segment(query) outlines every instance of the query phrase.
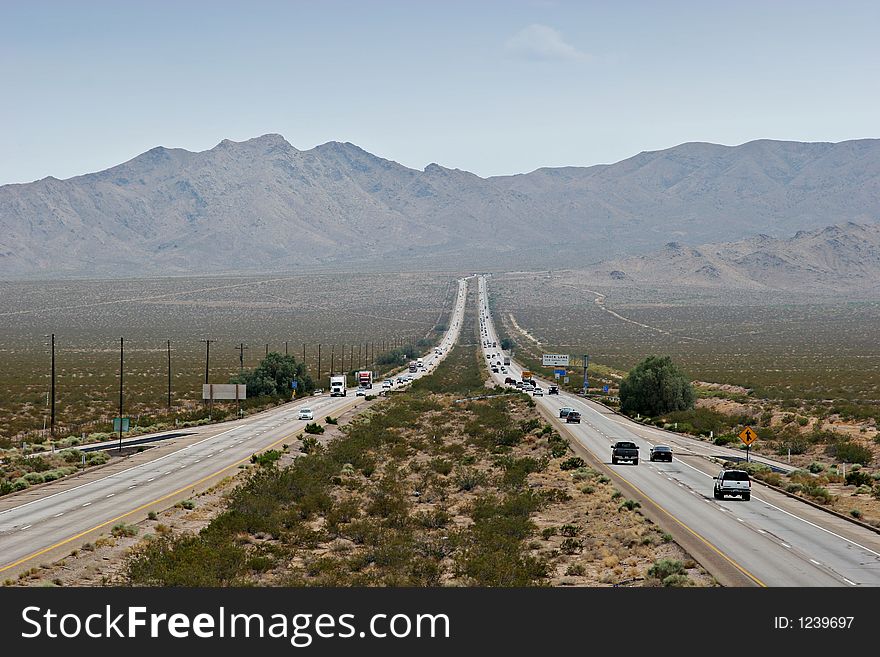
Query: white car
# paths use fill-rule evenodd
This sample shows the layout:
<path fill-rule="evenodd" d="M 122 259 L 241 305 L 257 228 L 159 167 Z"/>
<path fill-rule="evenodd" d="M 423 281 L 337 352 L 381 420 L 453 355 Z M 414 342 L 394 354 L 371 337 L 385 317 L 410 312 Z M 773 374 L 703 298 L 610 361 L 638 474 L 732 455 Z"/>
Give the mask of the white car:
<path fill-rule="evenodd" d="M 539 387 L 536 387 L 533 391 L 533 396 L 544 396 L 543 390 Z"/>
<path fill-rule="evenodd" d="M 324 391 L 320 388 L 316 388 L 313 392 L 313 395 L 316 396 L 322 395 Z"/>
<path fill-rule="evenodd" d="M 314 420 L 314 415 L 312 409 L 308 408 L 302 408 L 299 410 L 298 419 L 301 420 Z"/>
<path fill-rule="evenodd" d="M 361 386 L 356 389 L 356 396 L 366 396 L 367 392 L 367 391 L 366 387 Z"/>
<path fill-rule="evenodd" d="M 384 389 L 388 389 L 392 388 L 393 384 L 391 380 L 384 380 L 382 384 L 382 388 Z"/>

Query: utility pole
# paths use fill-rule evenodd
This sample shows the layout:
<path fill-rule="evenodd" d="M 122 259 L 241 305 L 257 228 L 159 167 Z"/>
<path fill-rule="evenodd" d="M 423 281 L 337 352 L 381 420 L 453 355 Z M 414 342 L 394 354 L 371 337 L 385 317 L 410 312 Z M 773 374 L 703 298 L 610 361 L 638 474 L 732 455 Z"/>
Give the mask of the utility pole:
<path fill-rule="evenodd" d="M 123 413 L 123 389 L 124 375 L 124 340 L 121 336 L 120 341 L 120 372 L 119 407 L 119 441 L 118 450 L 121 451 L 122 445 Z"/>
<path fill-rule="evenodd" d="M 318 346 L 318 357 L 317 378 L 318 383 L 322 380 L 321 377 L 321 343 L 319 343 Z"/>
<path fill-rule="evenodd" d="M 371 370 L 375 364 L 375 342 L 371 342 Z"/>
<path fill-rule="evenodd" d="M 343 374 L 346 374 L 345 363 L 345 358 L 344 360 L 345 352 L 345 346 L 343 343 L 341 350 L 341 370 Z"/>
<path fill-rule="evenodd" d="M 302 364 L 304 369 L 306 369 L 306 345 L 307 344 L 303 343 L 302 348 Z"/>
<path fill-rule="evenodd" d="M 335 369 L 335 344 L 331 345 L 331 364 L 330 373 L 331 377 L 334 373 Z"/>
<path fill-rule="evenodd" d="M 51 338 L 51 374 L 50 393 L 51 397 L 50 412 L 50 435 L 54 440 L 55 432 L 55 406 L 56 394 L 55 390 L 56 376 L 55 351 L 55 335 L 54 333 L 50 336 L 46 336 Z"/>
<path fill-rule="evenodd" d="M 200 341 L 206 344 L 206 354 L 205 377 L 205 384 L 209 384 L 209 367 L 210 345 L 212 343 L 216 340 L 208 339 L 203 339 Z"/>
<path fill-rule="evenodd" d="M 243 372 L 243 352 L 249 348 L 242 343 L 235 349 L 240 351 L 240 374 L 244 373 Z"/>
<path fill-rule="evenodd" d="M 170 412 L 172 406 L 172 382 L 171 359 L 171 342 L 169 338 L 167 341 L 167 406 Z"/>
<path fill-rule="evenodd" d="M 269 353 L 269 345 L 270 344 L 266 343 L 265 348 L 265 356 L 268 357 Z"/>
<path fill-rule="evenodd" d="M 354 347 L 352 344 L 350 347 L 350 358 L 349 362 L 350 366 L 350 369 L 354 369 Z"/>
<path fill-rule="evenodd" d="M 286 340 L 284 341 L 285 347 L 285 356 L 288 356 L 288 341 Z"/>
<path fill-rule="evenodd" d="M 583 383 L 584 394 L 585 396 L 588 388 L 588 376 L 587 372 L 588 366 L 588 355 L 584 354 L 583 357 Z"/>
<path fill-rule="evenodd" d="M 363 365 L 362 356 L 362 345 L 358 344 L 358 364 L 359 369 L 364 369 Z"/>

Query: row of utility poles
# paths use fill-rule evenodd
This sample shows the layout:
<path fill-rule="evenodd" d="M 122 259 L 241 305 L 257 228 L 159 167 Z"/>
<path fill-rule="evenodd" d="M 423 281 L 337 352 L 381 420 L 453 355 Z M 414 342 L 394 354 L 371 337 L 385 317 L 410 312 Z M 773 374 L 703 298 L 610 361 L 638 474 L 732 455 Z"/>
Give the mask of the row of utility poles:
<path fill-rule="evenodd" d="M 386 340 L 366 342 L 357 346 L 357 360 L 355 360 L 355 345 L 349 345 L 349 370 L 356 361 L 359 368 L 371 368 L 375 366 L 377 344 L 381 349 L 380 354 L 401 347 L 416 344 L 417 338 L 394 337 Z M 51 339 L 48 345 L 51 349 L 50 418 L 50 436 L 54 439 L 56 423 L 56 370 L 55 333 L 44 337 Z M 124 389 L 124 337 L 119 339 L 120 347 L 118 429 L 120 444 L 123 431 Z M 167 378 L 167 408 L 172 409 L 172 373 L 171 340 L 166 340 Z M 205 384 L 209 384 L 210 360 L 210 348 L 216 339 L 201 339 L 206 346 L 205 375 Z M 244 352 L 250 348 L 242 342 L 235 348 L 239 353 L 240 374 L 244 368 Z M 317 379 L 322 377 L 322 342 L 317 347 Z M 330 375 L 336 370 L 336 345 L 332 344 L 330 355 Z M 340 354 L 340 370 L 345 372 L 345 355 L 346 345 L 343 343 Z M 302 363 L 307 366 L 306 356 L 307 344 L 302 343 Z M 289 356 L 289 341 L 284 341 L 284 355 Z M 269 355 L 269 343 L 265 343 L 265 356 Z"/>

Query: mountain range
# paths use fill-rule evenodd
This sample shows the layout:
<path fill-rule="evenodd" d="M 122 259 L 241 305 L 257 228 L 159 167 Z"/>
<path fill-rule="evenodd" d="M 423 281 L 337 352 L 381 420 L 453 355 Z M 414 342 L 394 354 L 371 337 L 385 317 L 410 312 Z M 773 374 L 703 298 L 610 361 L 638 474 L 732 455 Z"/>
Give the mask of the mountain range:
<path fill-rule="evenodd" d="M 810 143 L 763 140 L 732 147 L 692 142 L 661 151 L 645 152 L 615 164 L 586 167 L 543 168 L 527 174 L 486 178 L 433 163 L 419 171 L 371 154 L 350 143 L 329 142 L 309 150 L 298 150 L 279 135 L 270 134 L 242 142 L 223 141 L 203 153 L 158 147 L 110 169 L 63 180 L 50 177 L 35 182 L 0 186 L 0 276 L 7 278 L 210 274 L 301 270 L 513 268 L 585 266 L 606 258 L 645 253 L 671 241 L 686 245 L 738 240 L 761 233 L 773 238 L 839 223 L 880 221 L 880 140 Z"/>
<path fill-rule="evenodd" d="M 790 238 L 774 238 L 764 234 L 736 242 L 691 246 L 672 241 L 653 253 L 604 262 L 589 268 L 589 279 L 610 284 L 665 285 L 762 291 L 769 290 L 812 294 L 823 293 L 875 298 L 880 297 L 880 223 L 862 225 L 851 222 L 811 231 L 799 231 Z"/>

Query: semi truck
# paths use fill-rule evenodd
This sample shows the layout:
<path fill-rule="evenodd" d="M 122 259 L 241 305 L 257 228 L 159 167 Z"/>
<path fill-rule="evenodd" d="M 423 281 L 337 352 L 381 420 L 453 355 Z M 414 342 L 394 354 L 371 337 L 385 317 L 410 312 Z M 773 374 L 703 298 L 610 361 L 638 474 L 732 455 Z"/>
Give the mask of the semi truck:
<path fill-rule="evenodd" d="M 409 364 L 409 372 L 413 373 L 417 372 L 418 369 L 418 365 L 416 361 L 410 361 Z"/>
<path fill-rule="evenodd" d="M 357 371 L 357 382 L 359 386 L 364 388 L 371 389 L 373 382 L 373 374 L 371 371 L 367 371 Z"/>
<path fill-rule="evenodd" d="M 511 360 L 510 356 L 505 355 L 503 359 L 503 363 L 505 366 L 509 366 L 511 364 Z"/>
<path fill-rule="evenodd" d="M 346 381 L 346 377 L 343 375 L 334 375 L 330 377 L 330 397 L 347 396 Z"/>

